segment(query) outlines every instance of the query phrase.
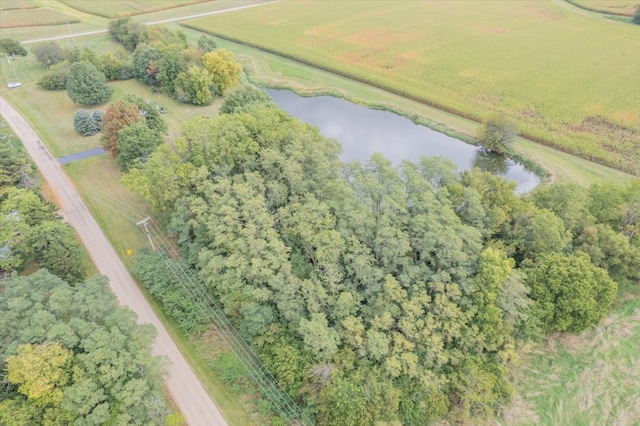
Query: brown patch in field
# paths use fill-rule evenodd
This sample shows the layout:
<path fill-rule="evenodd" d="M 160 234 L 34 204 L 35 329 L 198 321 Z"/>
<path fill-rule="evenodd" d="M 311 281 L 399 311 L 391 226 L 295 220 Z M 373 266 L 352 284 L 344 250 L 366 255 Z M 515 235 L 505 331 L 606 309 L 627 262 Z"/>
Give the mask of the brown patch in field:
<path fill-rule="evenodd" d="M 204 348 L 204 351 L 198 351 L 208 354 L 202 357 L 208 362 L 214 359 L 216 354 L 230 351 L 230 350 L 219 330 L 215 326 L 211 325 L 207 330 L 196 332 L 189 338 L 190 342 L 197 348 Z"/>
<path fill-rule="evenodd" d="M 526 15 L 527 16 L 535 18 L 539 20 L 545 21 L 549 21 L 561 19 L 563 17 L 559 14 L 548 10 L 541 9 L 540 6 L 534 3 L 529 3 L 530 6 L 525 9 Z"/>
<path fill-rule="evenodd" d="M 484 106 L 497 107 L 501 105 L 502 99 L 500 96 L 492 94 L 480 93 L 469 96 L 470 101 Z"/>
<path fill-rule="evenodd" d="M 534 405 L 532 401 L 525 401 L 521 394 L 515 394 L 508 406 L 499 408 L 499 415 L 505 420 L 506 424 L 512 425 L 525 424 L 540 424 L 539 416 L 534 412 Z"/>
<path fill-rule="evenodd" d="M 320 25 L 322 26 L 315 27 L 310 29 L 306 31 L 305 32 L 306 35 L 316 35 L 324 33 L 331 29 L 331 25 Z"/>
<path fill-rule="evenodd" d="M 410 60 L 416 59 L 419 55 L 418 52 L 414 51 L 406 51 L 408 52 L 404 52 L 398 55 L 401 59 Z"/>
<path fill-rule="evenodd" d="M 570 129 L 576 132 L 583 132 L 605 137 L 618 142 L 636 142 L 640 141 L 640 128 L 635 129 L 614 123 L 601 116 L 587 116 L 580 124 L 569 126 Z"/>
<path fill-rule="evenodd" d="M 520 110 L 516 111 L 516 116 L 520 119 L 528 121 L 537 121 L 541 119 L 542 117 L 534 107 L 527 107 L 527 108 Z"/>
<path fill-rule="evenodd" d="M 636 127 L 640 126 L 638 123 L 640 122 L 640 109 L 636 109 L 632 110 L 625 110 L 616 112 L 610 114 L 611 117 L 622 122 L 629 123 L 633 128 L 634 124 Z"/>
<path fill-rule="evenodd" d="M 390 33 L 372 29 L 351 35 L 343 39 L 345 42 L 357 45 L 364 48 L 384 48 L 403 42 L 412 41 L 418 38 L 418 34 L 402 33 Z"/>
<path fill-rule="evenodd" d="M 492 34 L 504 34 L 509 32 L 511 31 L 507 28 L 503 27 L 495 27 L 475 26 L 470 26 L 469 28 L 473 30 L 477 33 Z"/>

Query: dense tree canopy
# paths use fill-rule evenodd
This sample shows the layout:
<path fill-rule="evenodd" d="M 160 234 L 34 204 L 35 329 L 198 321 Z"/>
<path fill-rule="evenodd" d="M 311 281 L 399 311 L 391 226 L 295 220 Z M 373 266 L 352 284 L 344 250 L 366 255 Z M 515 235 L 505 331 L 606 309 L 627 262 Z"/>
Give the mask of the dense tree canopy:
<path fill-rule="evenodd" d="M 151 356 L 150 346 L 155 334 L 151 326 L 136 324 L 135 315 L 130 310 L 118 306 L 115 296 L 110 292 L 105 277 L 96 277 L 76 286 L 71 286 L 48 272 L 41 270 L 27 277 L 16 277 L 0 282 L 0 321 L 3 325 L 0 335 L 0 363 L 7 372 L 5 385 L 0 390 L 0 423 L 9 426 L 21 426 L 27 424 L 76 424 L 93 425 L 116 424 L 139 425 L 161 425 L 169 412 L 162 395 L 161 366 L 158 358 Z"/>
<path fill-rule="evenodd" d="M 567 188 L 526 197 L 514 194 L 515 184 L 476 169 L 457 175 L 452 164 L 427 158 L 395 167 L 378 153 L 363 164 L 338 161 L 339 145 L 265 101 L 257 91 L 243 88 L 229 94 L 229 111 L 215 119 L 200 117 L 185 123 L 182 135 L 171 146 L 163 145 L 122 178 L 126 184 L 149 200 L 181 247 L 182 257 L 195 271 L 244 337 L 255 344 L 268 368 L 295 398 L 308 404 L 319 424 L 369 425 L 378 422 L 424 423 L 446 416 L 459 423 L 490 416 L 512 393 L 507 372 L 519 344 L 553 330 L 577 331 L 596 323 L 605 315 L 616 294 L 616 283 L 593 262 L 606 263 L 604 254 L 595 261 L 598 250 L 611 250 L 612 239 L 625 238 L 627 225 L 615 229 L 614 223 L 633 223 L 634 199 L 623 190 L 607 216 L 612 234 L 588 239 L 584 230 L 599 223 L 574 212 L 560 212 L 569 205 L 585 213 L 598 198 Z M 138 274 L 184 323 L 190 324 L 184 308 L 197 300 L 177 305 L 175 283 L 149 272 L 155 259 L 142 255 Z M 618 255 L 606 269 L 627 275 L 631 266 Z M 586 251 L 591 246 L 595 260 L 575 248 Z"/>

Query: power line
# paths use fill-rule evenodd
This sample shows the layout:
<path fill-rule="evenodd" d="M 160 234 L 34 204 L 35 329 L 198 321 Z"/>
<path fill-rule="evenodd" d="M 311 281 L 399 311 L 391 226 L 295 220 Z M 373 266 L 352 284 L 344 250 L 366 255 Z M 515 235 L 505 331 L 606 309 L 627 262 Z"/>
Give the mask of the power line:
<path fill-rule="evenodd" d="M 220 335 L 227 346 L 231 349 L 258 386 L 262 393 L 281 416 L 292 424 L 313 425 L 312 421 L 284 390 L 273 375 L 268 370 L 252 348 L 244 340 L 221 309 L 206 290 L 204 285 L 191 269 L 184 264 L 176 255 L 173 244 L 165 237 L 163 231 L 149 218 L 148 218 L 137 223 L 144 225 L 149 238 L 155 238 L 160 244 L 151 243 L 162 256 L 165 264 L 176 280 L 190 295 L 191 301 L 206 318 L 217 327 Z M 174 253 L 168 253 L 170 248 Z"/>

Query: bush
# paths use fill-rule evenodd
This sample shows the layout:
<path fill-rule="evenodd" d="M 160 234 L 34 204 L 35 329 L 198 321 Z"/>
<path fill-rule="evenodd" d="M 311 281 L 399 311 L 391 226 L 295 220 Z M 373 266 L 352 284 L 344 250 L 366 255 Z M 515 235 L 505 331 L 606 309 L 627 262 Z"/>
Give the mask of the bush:
<path fill-rule="evenodd" d="M 66 61 L 55 65 L 51 68 L 51 72 L 45 75 L 38 81 L 37 86 L 45 90 L 65 90 L 69 73 L 70 64 Z"/>
<path fill-rule="evenodd" d="M 636 11 L 636 12 L 633 18 L 633 22 L 640 25 L 640 5 L 638 5 Z"/>
<path fill-rule="evenodd" d="M 10 54 L 21 56 L 26 56 L 28 52 L 21 44 L 18 40 L 12 39 L 6 38 L 8 39 L 0 39 L 0 51 L 5 53 Z"/>
<path fill-rule="evenodd" d="M 514 140 L 517 134 L 516 125 L 503 115 L 499 114 L 488 118 L 483 124 L 479 130 L 478 137 L 480 145 L 491 151 L 499 153 L 506 153 L 508 146 Z"/>
<path fill-rule="evenodd" d="M 84 136 L 90 136 L 94 135 L 99 132 L 99 128 L 91 113 L 83 109 L 78 109 L 74 115 L 74 128 L 76 131 Z"/>

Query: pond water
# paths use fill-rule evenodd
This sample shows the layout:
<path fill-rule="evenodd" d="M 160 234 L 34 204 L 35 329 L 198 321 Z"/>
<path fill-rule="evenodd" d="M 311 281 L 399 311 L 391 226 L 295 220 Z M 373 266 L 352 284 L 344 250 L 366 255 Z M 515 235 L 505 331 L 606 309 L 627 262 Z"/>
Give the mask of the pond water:
<path fill-rule="evenodd" d="M 540 179 L 518 162 L 487 152 L 475 146 L 417 124 L 402 116 L 387 111 L 377 110 L 354 104 L 343 99 L 329 96 L 302 97 L 289 90 L 265 89 L 276 103 L 291 115 L 318 127 L 323 136 L 335 139 L 343 145 L 343 153 L 340 158 L 345 162 L 356 160 L 365 163 L 374 152 L 380 152 L 396 166 L 403 160 L 417 161 L 421 156 L 438 156 L 448 158 L 461 170 L 467 170 L 476 167 L 502 176 L 517 183 L 516 191 L 520 193 L 530 191 L 538 185 Z"/>

